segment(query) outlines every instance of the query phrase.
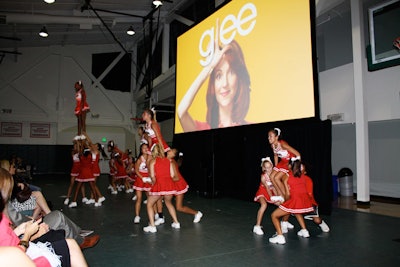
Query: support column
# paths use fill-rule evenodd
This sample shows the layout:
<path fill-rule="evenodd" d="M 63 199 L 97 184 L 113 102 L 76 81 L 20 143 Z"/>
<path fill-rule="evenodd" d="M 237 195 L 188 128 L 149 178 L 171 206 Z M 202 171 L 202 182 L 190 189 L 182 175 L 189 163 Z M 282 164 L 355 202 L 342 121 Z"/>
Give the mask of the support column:
<path fill-rule="evenodd" d="M 364 58 L 365 44 L 363 26 L 362 0 L 351 0 L 351 14 L 352 34 L 353 56 L 354 89 L 355 91 L 355 107 L 356 129 L 356 166 L 357 188 L 357 204 L 361 207 L 370 206 L 370 187 L 369 164 L 369 146 L 368 123 L 366 108 L 366 99 L 364 91 L 364 75 L 366 67 L 366 62 Z"/>

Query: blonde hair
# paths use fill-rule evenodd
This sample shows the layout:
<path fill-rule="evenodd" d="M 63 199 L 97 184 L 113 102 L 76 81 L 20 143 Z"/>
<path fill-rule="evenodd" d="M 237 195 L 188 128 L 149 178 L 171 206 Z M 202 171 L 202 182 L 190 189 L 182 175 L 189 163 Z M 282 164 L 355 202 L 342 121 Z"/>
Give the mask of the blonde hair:
<path fill-rule="evenodd" d="M 3 168 L 0 168 L 0 191 L 4 202 L 6 202 L 10 199 L 14 183 L 12 176 L 9 172 L 9 171 Z M 2 162 L 3 165 L 3 159 L 1 162 Z"/>
<path fill-rule="evenodd" d="M 152 154 L 153 158 L 161 157 L 162 159 L 164 156 L 164 151 L 160 144 L 156 143 L 158 144 L 155 144 L 152 150 Z"/>
<path fill-rule="evenodd" d="M 9 160 L 3 159 L 4 160 L 0 160 L 0 167 L 8 171 L 10 170 L 11 165 Z"/>

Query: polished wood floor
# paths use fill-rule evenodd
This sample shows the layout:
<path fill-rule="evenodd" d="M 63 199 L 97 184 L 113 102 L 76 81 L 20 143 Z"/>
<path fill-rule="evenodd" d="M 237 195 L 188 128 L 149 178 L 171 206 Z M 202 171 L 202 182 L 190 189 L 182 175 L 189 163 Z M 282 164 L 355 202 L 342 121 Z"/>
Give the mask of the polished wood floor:
<path fill-rule="evenodd" d="M 333 202 L 334 207 L 351 210 L 368 213 L 383 215 L 389 216 L 396 217 L 400 218 L 400 204 L 388 203 L 387 202 L 383 200 L 379 201 L 373 201 L 373 199 L 370 203 L 370 207 L 366 208 L 361 208 L 357 206 L 357 202 L 355 198 L 353 197 L 344 197 L 342 196 L 337 198 L 338 199 Z"/>

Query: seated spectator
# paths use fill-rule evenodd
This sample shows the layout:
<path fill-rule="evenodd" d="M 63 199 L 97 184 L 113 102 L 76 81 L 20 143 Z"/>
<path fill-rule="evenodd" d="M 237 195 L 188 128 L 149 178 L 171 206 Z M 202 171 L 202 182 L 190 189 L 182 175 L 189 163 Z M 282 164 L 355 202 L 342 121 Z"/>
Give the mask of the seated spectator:
<path fill-rule="evenodd" d="M 88 266 L 81 250 L 75 240 L 71 239 L 64 239 L 46 243 L 38 242 L 37 244 L 30 242 L 32 237 L 38 232 L 42 221 L 41 219 L 27 222 L 22 226 L 12 229 L 10 221 L 3 213 L 6 204 L 9 200 L 14 183 L 12 176 L 7 170 L 0 168 L 0 240 L 0 246 L 8 246 L 17 247 L 26 252 L 27 255 L 35 262 L 36 266 L 42 267 L 55 266 L 60 266 L 83 267 Z M 18 236 L 22 236 L 21 240 Z"/>

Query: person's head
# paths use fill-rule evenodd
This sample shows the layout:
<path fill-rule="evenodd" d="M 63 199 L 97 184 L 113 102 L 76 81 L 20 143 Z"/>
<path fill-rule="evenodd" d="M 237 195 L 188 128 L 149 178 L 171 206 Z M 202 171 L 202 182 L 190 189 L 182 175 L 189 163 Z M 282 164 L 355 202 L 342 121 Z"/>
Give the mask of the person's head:
<path fill-rule="evenodd" d="M 171 149 L 167 151 L 167 157 L 170 159 L 177 159 L 178 155 L 178 150 L 175 148 L 171 148 Z"/>
<path fill-rule="evenodd" d="M 149 148 L 148 144 L 144 143 L 142 145 L 141 143 L 140 150 L 140 155 L 143 155 L 148 154 L 149 150 Z"/>
<path fill-rule="evenodd" d="M 5 203 L 10 199 L 12 191 L 14 185 L 14 181 L 9 171 L 3 168 L 0 168 L 0 191 L 3 201 L 3 203 Z"/>
<path fill-rule="evenodd" d="M 108 140 L 107 149 L 108 152 L 112 152 L 114 150 L 115 144 L 113 140 L 110 140 L 109 142 Z"/>
<path fill-rule="evenodd" d="M 270 174 L 272 173 L 273 165 L 273 164 L 270 158 L 268 157 L 264 158 L 262 158 L 261 163 L 262 172 L 265 173 Z"/>
<path fill-rule="evenodd" d="M 149 122 L 155 120 L 155 114 L 153 110 L 149 109 L 145 109 L 142 114 L 142 118 L 144 121 Z"/>
<path fill-rule="evenodd" d="M 242 123 L 244 120 L 249 108 L 250 100 L 250 76 L 246 66 L 243 53 L 238 43 L 234 40 L 229 44 L 229 48 L 218 65 L 213 70 L 210 75 L 207 94 L 207 104 L 208 108 L 207 113 L 207 121 L 212 128 L 218 127 L 219 121 L 219 109 L 223 107 L 231 108 L 232 120 L 233 122 Z"/>
<path fill-rule="evenodd" d="M 275 143 L 279 140 L 280 140 L 281 132 L 282 131 L 278 128 L 273 128 L 268 131 L 268 140 L 270 144 L 274 144 Z"/>
<path fill-rule="evenodd" d="M 144 127 L 143 126 L 139 126 L 138 129 L 138 134 L 141 138 L 142 137 L 145 131 L 144 132 Z"/>
<path fill-rule="evenodd" d="M 152 149 L 152 157 L 155 158 L 160 158 L 164 157 L 164 151 L 160 144 L 156 143 Z"/>
<path fill-rule="evenodd" d="M 81 81 L 77 81 L 74 86 L 76 91 L 78 91 L 83 88 L 83 83 Z"/>
<path fill-rule="evenodd" d="M 296 158 L 291 158 L 289 162 L 289 168 L 292 172 L 295 177 L 300 177 L 302 175 L 301 166 L 301 162 L 299 158 L 295 157 Z"/>
<path fill-rule="evenodd" d="M 16 169 L 16 167 L 14 163 L 12 163 L 8 160 L 5 159 L 0 161 L 0 167 L 8 171 L 11 175 L 15 175 Z"/>

